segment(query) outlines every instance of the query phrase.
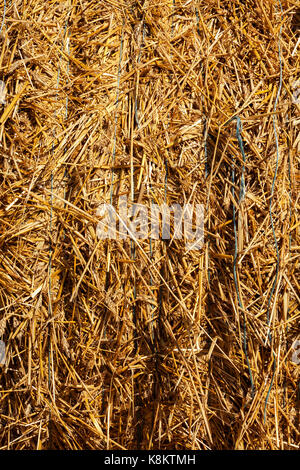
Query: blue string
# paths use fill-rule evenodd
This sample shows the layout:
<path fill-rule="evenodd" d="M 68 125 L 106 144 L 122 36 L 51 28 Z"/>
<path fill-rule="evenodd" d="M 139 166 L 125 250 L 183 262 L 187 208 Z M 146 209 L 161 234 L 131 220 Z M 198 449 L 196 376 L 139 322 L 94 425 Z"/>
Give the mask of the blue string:
<path fill-rule="evenodd" d="M 68 104 L 69 98 L 68 100 L 68 95 L 67 93 L 65 104 L 65 120 L 67 120 L 68 116 Z M 70 61 L 68 58 L 67 65 L 67 78 L 66 82 L 68 85 L 69 79 L 68 80 L 69 75 L 70 65 Z M 68 55 L 70 54 L 69 39 L 70 41 L 70 34 L 68 34 L 67 41 L 67 46 L 66 50 Z M 65 180 L 66 180 L 68 173 L 67 166 L 65 169 L 64 176 Z M 67 32 L 68 19 L 66 20 L 65 29 L 65 36 Z M 66 198 L 66 188 L 64 191 L 64 198 Z M 66 205 L 66 201 L 64 204 L 64 208 Z M 65 229 L 64 231 L 64 239 L 65 237 Z"/>
<path fill-rule="evenodd" d="M 237 277 L 237 269 L 238 247 L 237 233 L 236 220 L 236 214 L 235 205 L 233 201 L 233 220 L 234 228 L 235 244 L 234 259 L 233 268 L 235 288 L 236 290 L 239 306 L 242 312 L 243 318 L 243 348 L 246 359 L 247 364 L 250 378 L 251 386 L 251 395 L 253 399 L 255 391 L 252 373 L 251 369 L 248 355 L 247 334 L 245 315 L 244 310 L 243 312 L 243 307 L 240 296 Z M 233 157 L 232 172 L 232 194 L 234 199 L 235 193 L 234 185 L 235 181 L 234 158 Z"/>
<path fill-rule="evenodd" d="M 68 117 L 68 93 L 66 97 L 65 108 L 65 121 Z M 67 42 L 67 53 L 69 56 L 70 51 L 69 44 L 70 35 L 68 35 Z M 67 77 L 69 76 L 70 62 L 68 59 L 67 66 Z M 66 20 L 65 30 L 65 34 L 67 30 L 67 26 L 68 22 Z M 67 84 L 69 80 L 67 78 Z"/>
<path fill-rule="evenodd" d="M 243 201 L 245 194 L 245 177 L 244 179 L 245 168 L 246 158 L 244 149 L 243 142 L 241 135 L 242 128 L 242 124 L 241 120 L 239 116 L 234 116 L 226 122 L 225 125 L 227 125 L 234 120 L 238 121 L 237 122 L 236 127 L 236 135 L 239 145 L 240 151 L 242 155 L 243 161 L 242 170 L 241 181 L 239 197 L 239 201 Z"/>
<path fill-rule="evenodd" d="M 152 323 L 151 321 L 152 329 L 152 341 L 154 345 L 154 330 L 153 326 L 154 316 L 154 305 L 152 305 L 152 318 L 151 316 Z M 152 243 L 152 239 L 150 236 L 149 240 L 150 252 L 150 256 L 151 262 L 153 259 L 153 250 Z M 152 274 L 150 269 L 150 285 L 153 286 L 153 279 Z M 152 186 L 151 181 L 149 181 L 150 191 L 152 191 Z M 154 204 L 154 201 L 152 197 L 152 204 Z"/>
<path fill-rule="evenodd" d="M 136 329 L 136 324 L 137 320 L 136 315 L 136 297 L 137 297 L 135 277 L 134 277 L 133 296 L 134 300 L 132 308 L 133 322 L 134 323 Z M 135 247 L 135 243 L 131 238 L 130 242 L 131 246 L 131 258 L 134 262 L 135 259 L 135 255 L 136 251 Z M 134 353 L 138 352 L 137 351 L 137 343 L 135 339 L 134 344 Z"/>
<path fill-rule="evenodd" d="M 164 159 L 165 170 L 165 174 L 164 191 L 164 201 L 166 204 L 167 198 L 167 191 L 168 173 L 168 161 L 166 157 Z M 176 4 L 175 0 L 173 0 L 173 9 L 172 16 L 171 33 L 173 37 L 174 27 L 174 16 L 175 12 Z M 172 54 L 171 55 L 172 57 Z"/>
<path fill-rule="evenodd" d="M 0 35 L 1 33 L 4 25 L 6 13 L 6 0 L 4 0 L 4 8 L 3 12 L 2 23 L 0 29 Z"/>
<path fill-rule="evenodd" d="M 53 207 L 54 185 L 54 174 L 52 170 L 50 178 L 51 183 L 50 204 L 50 223 L 49 230 L 50 234 L 49 253 L 49 259 L 48 270 L 49 280 L 48 284 L 49 292 L 49 297 L 48 310 L 49 320 L 52 315 L 52 306 L 51 302 L 52 292 L 52 284 L 51 279 L 52 267 L 53 251 L 51 233 L 52 235 L 53 217 Z M 48 386 L 50 391 L 51 383 L 51 339 L 49 336 L 48 359 Z M 59 65 L 57 74 L 56 93 L 56 101 L 58 96 L 58 91 L 60 80 L 60 67 Z M 68 18 L 65 24 L 64 32 L 66 35 L 68 24 Z M 65 108 L 66 106 L 65 114 L 65 118 L 67 118 L 67 111 L 68 101 L 66 100 Z M 54 155 L 54 139 L 52 142 L 52 158 Z M 63 52 L 64 46 L 63 41 L 62 44 L 61 49 Z M 53 138 L 55 138 L 55 130 L 53 130 Z M 51 409 L 50 411 L 50 417 L 51 415 Z"/>
<path fill-rule="evenodd" d="M 49 262 L 48 269 L 49 281 L 48 285 L 49 291 L 49 297 L 48 310 L 49 320 L 52 315 L 51 295 L 52 289 L 51 277 L 52 267 L 52 258 L 53 254 L 52 241 L 51 235 L 52 233 L 53 211 L 53 183 L 54 179 L 53 172 L 51 172 L 51 184 L 50 207 L 50 225 L 49 230 L 50 234 L 49 251 Z M 48 386 L 50 391 L 51 383 L 51 345 L 50 330 L 49 332 L 49 336 L 48 357 Z M 52 155 L 53 157 L 54 147 L 52 143 Z M 49 325 L 50 327 L 50 322 Z"/>
<path fill-rule="evenodd" d="M 121 38 L 120 49 L 119 60 L 118 71 L 117 84 L 116 105 L 115 125 L 114 132 L 114 139 L 112 157 L 112 165 L 111 180 L 110 201 L 111 206 L 112 204 L 113 193 L 114 179 L 114 171 L 113 166 L 115 161 L 116 149 L 117 124 L 118 122 L 118 115 L 117 111 L 118 111 L 119 100 L 120 86 L 121 66 L 123 50 L 124 32 L 124 18 L 123 21 Z"/>
<path fill-rule="evenodd" d="M 288 161 L 288 166 L 289 188 L 289 225 L 291 228 L 292 220 L 292 204 L 291 197 L 292 199 L 291 193 L 292 189 L 291 172 L 291 159 L 290 150 L 290 146 L 289 144 Z M 288 333 L 289 329 L 288 320 L 290 311 L 288 306 L 287 312 L 287 316 L 286 321 L 287 321 L 286 328 L 286 336 Z M 289 236 L 289 246 L 288 255 L 290 255 L 291 249 L 292 238 L 292 234 L 290 231 Z M 285 374 L 285 377 L 284 392 L 286 392 L 287 384 L 287 374 Z M 286 404 L 285 397 L 285 393 L 283 396 L 283 406 L 284 408 Z M 288 342 L 286 339 L 286 347 L 288 350 Z M 287 357 L 284 362 L 287 363 Z"/>
<path fill-rule="evenodd" d="M 143 27 L 143 31 L 141 47 L 140 48 L 138 58 L 138 63 L 140 63 L 142 51 L 145 41 L 146 25 L 144 22 Z M 138 115 L 138 111 L 137 94 L 135 97 L 134 111 L 135 113 L 135 119 L 137 127 L 140 128 L 140 124 Z M 131 239 L 131 256 L 134 261 L 135 258 L 135 246 Z M 150 259 L 154 258 L 153 257 L 152 239 L 150 236 L 149 240 L 150 254 Z M 154 307 L 152 304 L 152 341 L 154 342 L 153 320 L 154 316 Z M 135 319 L 136 312 L 135 307 L 135 303 L 133 306 L 133 316 Z M 152 287 L 153 283 L 153 280 L 151 272 L 150 273 L 150 284 Z M 134 299 L 136 299 L 136 286 L 134 283 Z M 150 182 L 149 180 L 149 184 L 151 191 L 152 189 L 151 180 Z"/>
<path fill-rule="evenodd" d="M 173 8 L 172 17 L 171 32 L 173 36 L 174 28 L 174 18 L 176 5 L 176 1 L 174 0 L 173 1 Z"/>
<path fill-rule="evenodd" d="M 208 175 L 208 158 L 207 141 L 207 133 L 206 135 L 207 129 L 207 121 L 205 117 L 204 120 L 204 147 L 205 165 L 205 179 L 207 179 Z"/>
<path fill-rule="evenodd" d="M 144 22 L 143 27 L 143 31 L 141 47 L 140 47 L 138 59 L 138 64 L 140 63 L 141 55 L 144 44 L 145 34 L 146 30 L 146 26 Z M 138 115 L 137 94 L 135 97 L 135 116 L 136 124 L 138 128 L 140 127 Z"/>
<path fill-rule="evenodd" d="M 164 158 L 165 171 L 164 188 L 164 201 L 166 204 L 167 200 L 167 191 L 168 175 L 169 171 L 168 166 L 168 160 L 166 156 Z M 162 306 L 162 286 L 160 286 L 159 289 L 159 318 L 158 316 L 159 321 L 161 320 Z M 174 17 L 176 5 L 176 1 L 174 0 L 173 1 L 173 8 L 172 17 L 171 30 L 171 34 L 173 37 L 174 29 Z"/>
<path fill-rule="evenodd" d="M 208 158 L 207 139 L 207 121 L 205 117 L 204 119 L 204 147 L 205 167 L 205 180 L 207 180 L 208 176 L 209 169 L 208 164 Z M 210 281 L 211 275 L 209 265 L 209 261 L 210 255 L 209 257 L 210 243 L 210 238 L 208 238 L 208 274 L 207 272 L 208 280 L 208 286 L 210 286 Z"/>
<path fill-rule="evenodd" d="M 111 179 L 110 196 L 110 204 L 112 205 L 113 196 L 114 180 L 114 170 L 113 168 L 115 160 L 116 150 L 116 142 L 117 132 L 118 116 L 117 111 L 118 113 L 119 97 L 120 84 L 121 70 L 121 66 L 123 51 L 124 29 L 124 20 L 123 18 L 122 29 L 120 47 L 119 58 L 118 69 L 117 80 L 116 103 L 116 112 L 115 116 L 114 135 L 113 143 L 112 160 Z M 109 271 L 107 271 L 106 274 L 105 286 L 105 290 L 107 290 L 109 285 Z M 102 406 L 104 406 L 105 391 L 105 387 L 103 385 L 102 394 Z M 104 337 L 106 337 L 106 326 L 104 329 Z"/>
<path fill-rule="evenodd" d="M 207 138 L 207 120 L 205 116 L 204 117 L 204 127 L 203 131 L 204 135 L 204 159 L 205 163 L 204 174 L 205 180 L 207 180 L 209 171 L 208 159 Z M 197 22 L 197 31 L 199 35 L 199 37 L 201 36 L 200 27 L 200 21 L 199 12 L 197 7 L 195 7 L 195 11 Z M 208 286 L 210 285 L 210 281 L 211 275 L 209 265 L 207 275 L 208 279 Z M 208 237 L 208 264 L 209 264 L 209 260 L 210 240 Z"/>
<path fill-rule="evenodd" d="M 248 354 L 247 335 L 246 320 L 244 311 L 239 291 L 237 276 L 238 243 L 236 220 L 236 211 L 234 202 L 233 203 L 233 222 L 234 228 L 235 246 L 233 267 L 234 281 L 239 306 L 243 316 L 243 348 L 248 368 L 249 376 L 251 384 L 251 395 L 253 400 L 255 390 L 254 383 Z M 239 203 L 241 203 L 245 196 L 245 178 L 244 178 L 246 158 L 243 143 L 242 136 L 241 138 L 242 125 L 241 120 L 239 116 L 235 116 L 226 123 L 227 124 L 235 119 L 237 121 L 236 130 L 236 135 L 239 145 L 243 160 L 241 180 L 240 186 L 239 199 Z M 235 182 L 234 157 L 232 157 L 232 195 L 234 200 L 235 194 L 235 190 L 234 186 Z"/>
<path fill-rule="evenodd" d="M 200 20 L 199 13 L 197 7 L 195 7 L 195 11 L 197 20 L 197 30 L 200 37 Z"/>
<path fill-rule="evenodd" d="M 133 315 L 133 322 L 136 326 L 136 300 L 137 296 L 136 283 L 134 278 L 133 296 L 134 298 L 133 309 L 132 307 Z M 138 115 L 137 92 L 135 95 L 134 112 L 136 124 L 139 129 L 140 125 Z M 143 31 L 142 40 L 139 52 L 138 59 L 138 65 L 140 62 L 141 56 L 144 43 L 146 28 L 145 22 L 143 25 Z M 132 260 L 135 260 L 136 250 L 135 243 L 132 239 L 131 242 L 131 256 Z M 134 347 L 134 351 L 136 354 L 137 350 L 137 344 L 135 341 Z M 150 239 L 150 253 L 151 251 L 151 241 Z M 151 284 L 152 282 L 152 276 L 151 278 Z"/>
<path fill-rule="evenodd" d="M 273 112 L 273 124 L 275 140 L 276 150 L 276 164 L 275 171 L 272 184 L 270 202 L 269 207 L 269 211 L 272 230 L 276 252 L 276 270 L 274 279 L 270 295 L 268 300 L 267 311 L 268 335 L 269 340 L 271 345 L 272 340 L 272 336 L 270 330 L 270 308 L 271 302 L 275 289 L 277 282 L 279 271 L 279 264 L 280 258 L 279 253 L 278 244 L 275 231 L 273 218 L 272 213 L 272 205 L 274 193 L 275 185 L 277 177 L 278 168 L 279 160 L 279 147 L 278 136 L 276 128 L 276 119 L 275 114 L 281 91 L 282 87 L 282 80 L 283 70 L 281 52 L 281 47 L 280 43 L 282 32 L 282 24 L 281 24 L 279 33 L 278 44 L 278 53 L 280 69 L 280 76 L 279 85 L 274 105 Z M 267 394 L 265 402 L 264 413 L 264 423 L 266 420 L 266 411 L 269 398 L 273 384 L 276 370 L 276 364 L 274 350 L 273 352 L 273 372 L 270 385 Z M 281 2 L 278 0 L 281 12 L 281 22 L 283 18 L 283 11 Z"/>

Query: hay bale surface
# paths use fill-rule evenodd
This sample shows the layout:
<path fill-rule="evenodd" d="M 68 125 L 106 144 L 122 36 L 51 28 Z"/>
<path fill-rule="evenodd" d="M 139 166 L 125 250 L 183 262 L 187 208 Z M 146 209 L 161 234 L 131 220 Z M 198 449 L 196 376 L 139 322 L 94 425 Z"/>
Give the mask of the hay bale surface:
<path fill-rule="evenodd" d="M 0 107 L 0 338 L 6 345 L 6 356 L 0 368 L 0 449 L 299 449 L 299 363 L 294 345 L 299 336 L 299 82 L 299 4 L 294 0 L 271 1 L 167 0 L 122 1 L 106 0 L 26 1 L 0 2 L 2 21 L 0 39 Z M 116 208 L 121 195 L 141 204 L 203 204 L 205 208 L 205 242 L 202 250 L 187 250 L 183 240 L 126 239 L 101 240 L 97 237 L 98 205 L 112 202 Z"/>

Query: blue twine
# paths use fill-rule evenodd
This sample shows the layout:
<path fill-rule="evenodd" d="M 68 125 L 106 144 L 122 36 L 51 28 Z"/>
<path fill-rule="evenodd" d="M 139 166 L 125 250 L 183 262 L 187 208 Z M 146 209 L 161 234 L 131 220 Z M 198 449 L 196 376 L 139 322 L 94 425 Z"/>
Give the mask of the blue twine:
<path fill-rule="evenodd" d="M 68 95 L 67 93 L 65 104 L 65 121 L 67 120 L 68 116 Z M 68 34 L 67 41 L 67 46 L 66 48 L 68 56 L 70 53 L 69 41 L 70 39 L 70 34 Z M 66 82 L 68 83 L 69 81 L 68 79 L 69 75 L 70 65 L 70 61 L 68 58 L 67 65 L 67 78 Z M 65 36 L 67 32 L 68 19 L 66 20 L 65 29 Z M 67 168 L 65 168 L 64 177 L 66 179 L 68 172 Z M 64 198 L 66 198 L 66 190 L 64 190 Z M 64 206 L 66 206 L 66 202 L 65 201 Z M 64 232 L 64 238 L 65 236 L 65 230 Z"/>
<path fill-rule="evenodd" d="M 243 318 L 243 348 L 248 368 L 251 385 L 251 395 L 253 399 L 255 391 L 252 373 L 251 369 L 248 355 L 247 334 L 245 314 L 243 308 L 240 296 L 238 283 L 237 276 L 237 269 L 238 247 L 237 231 L 236 222 L 236 214 L 235 205 L 233 201 L 233 220 L 234 228 L 235 246 L 233 267 L 234 281 L 236 291 L 238 300 L 239 306 L 242 312 Z M 232 157 L 232 195 L 234 200 L 235 190 L 234 186 L 235 182 L 234 157 Z"/>
<path fill-rule="evenodd" d="M 236 135 L 239 145 L 240 151 L 242 155 L 243 161 L 242 169 L 241 182 L 240 188 L 239 199 L 240 203 L 244 198 L 245 194 L 245 177 L 244 179 L 245 168 L 246 158 L 244 149 L 243 142 L 241 135 L 242 128 L 242 124 L 241 120 L 239 116 L 234 116 L 226 122 L 225 125 L 227 125 L 234 120 L 236 120 L 237 124 L 236 125 Z"/>
<path fill-rule="evenodd" d="M 52 315 L 52 306 L 51 302 L 52 292 L 52 284 L 51 279 L 52 267 L 53 251 L 51 233 L 52 235 L 53 217 L 53 207 L 54 185 L 54 174 L 51 170 L 50 182 L 51 181 L 50 206 L 50 223 L 49 230 L 50 234 L 49 253 L 48 273 L 49 277 L 48 287 L 49 291 L 49 297 L 48 310 L 49 320 Z M 48 359 L 48 386 L 50 391 L 51 383 L 51 339 L 49 336 Z M 56 99 L 57 101 L 60 79 L 60 65 L 57 72 L 56 95 Z M 51 150 L 52 158 L 54 155 L 54 148 L 55 130 L 53 128 L 52 152 Z M 68 18 L 65 24 L 64 32 L 66 35 L 68 24 Z M 67 110 L 68 102 L 66 99 L 65 108 L 66 106 L 65 114 L 65 118 L 67 118 Z M 64 47 L 63 40 L 62 42 L 61 51 L 63 51 Z M 50 411 L 50 417 L 51 415 L 51 409 Z"/>
<path fill-rule="evenodd" d="M 3 12 L 2 23 L 0 29 L 0 35 L 1 33 L 4 25 L 6 13 L 6 0 L 4 0 L 4 8 Z"/>
<path fill-rule="evenodd" d="M 270 295 L 268 300 L 267 311 L 268 335 L 269 340 L 271 346 L 272 339 L 272 335 L 270 331 L 270 308 L 271 302 L 273 295 L 276 286 L 279 273 L 279 266 L 280 258 L 279 253 L 278 244 L 275 231 L 273 218 L 272 213 L 272 205 L 274 193 L 275 185 L 277 177 L 278 168 L 279 160 L 279 147 L 278 136 L 276 128 L 276 119 L 275 114 L 277 107 L 278 102 L 282 87 L 282 81 L 283 70 L 281 52 L 281 47 L 280 43 L 282 32 L 282 24 L 281 24 L 279 33 L 278 44 L 278 53 L 280 69 L 280 76 L 279 85 L 274 105 L 273 112 L 273 126 L 275 139 L 276 151 L 276 162 L 275 171 L 272 184 L 270 201 L 269 206 L 269 211 L 272 230 L 276 252 L 276 270 L 274 279 Z M 266 420 L 266 410 L 269 398 L 273 384 L 275 375 L 276 369 L 275 355 L 273 350 L 273 363 L 274 363 L 272 376 L 270 386 L 268 390 L 265 402 L 264 413 L 264 423 Z M 283 18 L 283 11 L 281 2 L 278 0 L 281 12 L 281 21 Z"/>
<path fill-rule="evenodd" d="M 207 121 L 205 117 L 204 119 L 204 148 L 205 168 L 205 180 L 207 180 L 208 176 L 209 169 L 208 164 L 208 158 L 207 139 Z M 209 262 L 210 256 L 209 257 L 210 243 L 210 238 L 208 238 L 208 270 L 207 274 L 208 280 L 208 286 L 210 286 L 210 281 L 211 275 L 209 266 Z"/>
<path fill-rule="evenodd" d="M 291 198 L 292 198 L 291 194 L 292 190 L 291 169 L 291 160 L 290 149 L 289 147 L 288 158 L 288 166 L 289 188 L 289 225 L 291 228 L 292 220 L 292 203 Z M 286 321 L 287 321 L 286 328 L 286 336 L 289 330 L 288 320 L 290 311 L 288 306 L 287 312 L 287 316 Z M 289 236 L 289 246 L 288 255 L 290 255 L 292 239 L 292 234 L 290 231 Z M 285 378 L 284 391 L 286 391 L 287 385 L 287 374 L 285 374 Z M 286 404 L 285 397 L 285 393 L 283 396 L 283 406 L 284 408 Z M 288 350 L 288 342 L 286 339 L 286 347 Z M 287 357 L 284 362 L 287 363 Z M 299 385 L 300 387 L 300 383 L 299 381 Z"/>
<path fill-rule="evenodd" d="M 168 173 L 168 161 L 166 157 L 164 159 L 165 170 L 165 174 L 164 191 L 164 201 L 166 204 L 167 198 L 167 191 Z M 173 0 L 173 9 L 172 16 L 171 33 L 173 37 L 174 27 L 174 16 L 175 12 L 176 4 L 175 0 Z M 172 54 L 171 55 L 172 57 Z"/>
<path fill-rule="evenodd" d="M 143 25 L 143 30 L 142 41 L 139 52 L 138 59 L 138 64 L 140 63 L 141 55 L 144 44 L 146 28 L 145 22 Z M 134 109 L 135 115 L 135 119 L 137 127 L 140 128 L 139 120 L 138 115 L 137 94 L 135 97 L 135 111 Z"/>
<path fill-rule="evenodd" d="M 167 201 L 167 191 L 168 175 L 169 174 L 168 163 L 167 159 L 166 157 L 164 162 L 165 166 L 165 185 L 164 200 L 165 204 Z"/>
<path fill-rule="evenodd" d="M 124 30 L 124 18 L 123 21 L 121 38 L 120 49 L 119 59 L 118 72 L 117 83 L 116 104 L 115 126 L 114 131 L 114 139 L 112 157 L 112 165 L 111 180 L 110 201 L 111 206 L 112 204 L 113 195 L 114 177 L 114 171 L 113 166 L 115 161 L 116 149 L 116 138 L 117 132 L 118 114 L 117 114 L 119 102 L 120 84 L 121 68 L 122 56 L 123 52 Z"/>
<path fill-rule="evenodd" d="M 136 324 L 137 320 L 136 315 L 136 303 L 135 305 L 137 295 L 135 277 L 134 277 L 133 296 L 134 300 L 132 308 L 133 322 L 134 323 L 136 329 Z M 135 242 L 131 239 L 130 241 L 131 247 L 131 258 L 134 262 L 135 258 L 136 250 L 135 246 Z M 135 339 L 134 344 L 134 353 L 138 352 L 137 351 L 137 344 Z"/>
<path fill-rule="evenodd" d="M 243 316 L 243 348 L 248 368 L 249 376 L 251 384 L 251 395 L 253 400 L 255 390 L 254 383 L 248 354 L 247 335 L 246 320 L 244 311 L 239 291 L 237 276 L 237 269 L 238 247 L 237 231 L 236 220 L 236 211 L 234 201 L 233 203 L 233 222 L 234 228 L 235 246 L 233 267 L 234 281 L 239 306 Z M 244 178 L 246 158 L 244 149 L 243 142 L 241 135 L 242 128 L 242 124 L 241 120 L 239 116 L 233 116 L 226 124 L 230 123 L 231 121 L 235 120 L 237 121 L 236 130 L 236 135 L 239 145 L 243 160 L 241 180 L 240 186 L 239 199 L 239 203 L 241 203 L 245 196 L 245 178 Z M 235 192 L 234 186 L 235 182 L 234 157 L 232 157 L 232 195 L 234 200 Z"/>
<path fill-rule="evenodd" d="M 68 93 L 66 97 L 65 108 L 65 120 L 67 120 L 68 116 Z M 70 35 L 68 35 L 67 42 L 67 52 L 69 56 L 70 50 L 69 43 Z M 70 62 L 68 59 L 67 66 L 67 77 L 69 76 Z M 67 78 L 67 84 L 69 80 Z M 66 26 L 67 28 L 67 25 Z"/>
<path fill-rule="evenodd" d="M 167 200 L 167 191 L 168 175 L 169 171 L 168 166 L 168 160 L 166 156 L 164 158 L 165 171 L 164 186 L 164 201 L 166 204 Z M 159 322 L 161 321 L 162 305 L 162 284 L 159 288 L 159 308 L 158 312 L 159 312 L 158 318 Z M 173 37 L 174 29 L 174 17 L 176 5 L 176 2 L 177 1 L 173 0 L 173 8 L 172 17 L 171 30 L 171 34 Z"/>
<path fill-rule="evenodd" d="M 291 228 L 292 220 L 292 194 L 291 196 L 292 190 L 291 169 L 291 159 L 290 152 L 289 150 L 288 161 L 288 167 L 289 185 L 289 220 L 290 226 Z M 289 252 L 291 251 L 292 235 L 292 234 L 290 231 L 289 238 Z"/>
<path fill-rule="evenodd" d="M 173 36 L 174 28 L 174 18 L 176 5 L 176 1 L 174 0 L 173 1 L 173 8 L 172 17 L 171 32 Z"/>
<path fill-rule="evenodd" d="M 152 332 L 152 340 L 154 344 L 154 330 L 153 326 L 154 316 L 154 305 L 152 305 L 152 315 L 151 320 L 152 320 L 151 324 Z M 150 252 L 150 256 L 151 262 L 153 259 L 153 254 L 152 239 L 150 235 L 149 242 Z M 150 285 L 153 286 L 153 279 L 152 274 L 150 269 Z M 152 190 L 152 188 L 151 181 L 149 182 L 150 190 Z M 154 202 L 152 198 L 152 200 L 152 205 Z"/>
<path fill-rule="evenodd" d="M 197 30 L 200 37 L 200 20 L 199 13 L 197 7 L 195 7 L 195 11 L 197 20 Z"/>
<path fill-rule="evenodd" d="M 50 225 L 49 230 L 50 234 L 49 249 L 49 260 L 48 269 L 49 283 L 48 281 L 49 297 L 48 310 L 49 320 L 52 315 L 51 293 L 52 291 L 51 275 L 52 269 L 52 259 L 53 253 L 51 233 L 52 234 L 53 211 L 53 185 L 54 179 L 53 172 L 51 172 L 51 184 L 50 207 Z M 48 357 L 48 386 L 50 391 L 51 383 L 51 345 L 50 330 L 49 332 L 49 336 Z M 53 155 L 54 148 L 52 144 L 52 157 Z M 50 322 L 49 325 L 50 327 Z"/>
<path fill-rule="evenodd" d="M 204 120 L 204 147 L 205 165 L 205 179 L 207 179 L 208 175 L 208 158 L 207 141 L 207 133 L 206 135 L 207 129 L 207 121 L 205 117 Z"/>
<path fill-rule="evenodd" d="M 203 128 L 204 136 L 204 168 L 204 174 L 205 180 L 207 180 L 209 171 L 208 159 L 207 138 L 207 120 L 205 116 L 204 117 L 204 130 Z M 201 36 L 200 27 L 200 19 L 199 12 L 197 7 L 195 7 L 195 11 L 197 22 L 197 31 L 199 35 L 199 37 Z M 208 282 L 208 286 L 210 286 L 210 281 L 211 275 L 209 265 L 209 260 L 210 240 L 208 237 L 208 267 L 207 274 Z"/>
<path fill-rule="evenodd" d="M 119 57 L 118 70 L 117 78 L 116 105 L 115 123 L 114 128 L 114 137 L 113 142 L 112 161 L 111 178 L 110 197 L 110 204 L 112 205 L 113 196 L 114 180 L 114 171 L 113 166 L 115 161 L 116 149 L 117 126 L 118 122 L 118 116 L 117 111 L 118 113 L 119 97 L 120 82 L 121 72 L 121 66 L 123 50 L 124 30 L 124 20 L 123 18 L 122 29 L 120 47 Z M 109 284 L 109 270 L 107 273 L 106 271 L 105 290 L 107 291 Z M 103 385 L 102 394 L 102 406 L 104 406 L 105 388 Z M 106 337 L 106 328 L 104 328 L 104 337 Z"/>

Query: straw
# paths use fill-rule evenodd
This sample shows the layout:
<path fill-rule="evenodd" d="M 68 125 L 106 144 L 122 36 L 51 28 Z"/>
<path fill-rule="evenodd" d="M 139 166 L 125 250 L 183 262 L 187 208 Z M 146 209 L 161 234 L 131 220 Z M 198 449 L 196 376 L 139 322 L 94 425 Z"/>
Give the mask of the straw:
<path fill-rule="evenodd" d="M 4 344 L 0 368 L 0 449 L 147 450 L 299 450 L 299 367 L 296 348 L 299 340 L 299 109 L 297 83 L 299 76 L 297 3 L 293 0 L 276 1 L 161 0 L 37 2 L 0 2 L 0 69 L 3 95 L 0 120 L 0 337 Z M 121 198 L 150 210 L 152 205 L 204 206 L 204 245 L 190 250 L 186 238 L 175 238 L 172 212 L 170 240 L 154 237 L 149 216 L 147 237 L 138 239 L 132 228 L 138 217 L 123 221 Z M 111 203 L 116 217 L 116 238 L 99 238 L 99 222 L 106 219 L 98 208 Z"/>

